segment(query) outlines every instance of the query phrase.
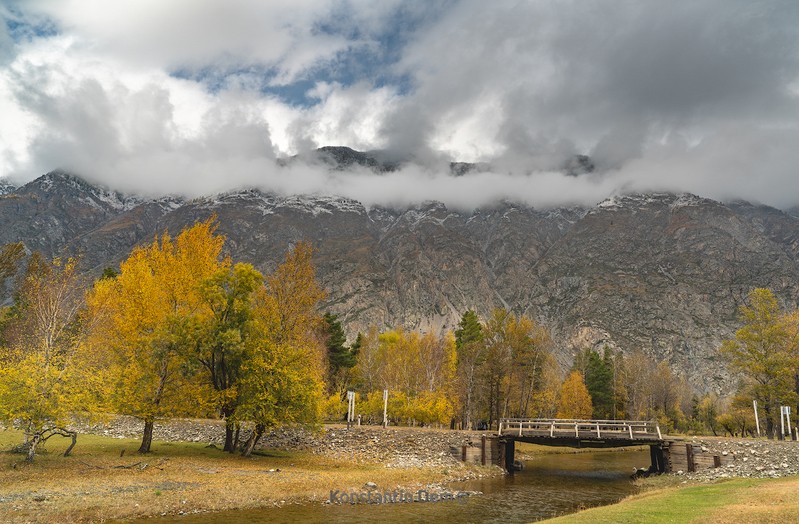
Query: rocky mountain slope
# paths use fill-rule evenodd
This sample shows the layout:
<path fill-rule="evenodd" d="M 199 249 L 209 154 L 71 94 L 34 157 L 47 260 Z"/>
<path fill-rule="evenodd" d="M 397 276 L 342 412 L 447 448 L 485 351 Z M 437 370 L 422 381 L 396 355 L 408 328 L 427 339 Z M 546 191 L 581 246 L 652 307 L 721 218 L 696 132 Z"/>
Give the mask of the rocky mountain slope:
<path fill-rule="evenodd" d="M 569 208 L 542 210 L 506 203 L 470 212 L 457 212 L 433 201 L 408 209 L 365 208 L 360 202 L 329 196 L 282 197 L 251 189 L 187 201 L 178 198 L 142 199 L 104 190 L 63 172 L 52 172 L 0 197 L 0 243 L 22 240 L 28 248 L 53 256 L 65 250 L 82 253 L 86 269 L 99 274 L 103 267 L 117 265 L 137 243 L 149 241 L 164 228 L 176 233 L 189 224 L 216 214 L 230 254 L 269 272 L 277 265 L 292 244 L 304 238 L 315 244 L 319 278 L 329 294 L 324 307 L 340 315 L 351 335 L 371 324 L 435 330 L 453 329 L 464 310 L 472 307 L 484 316 L 500 305 L 538 319 L 552 329 L 560 362 L 566 367 L 579 347 L 607 345 L 629 351 L 639 347 L 658 359 L 664 359 L 702 390 L 730 388 L 715 353 L 720 343 L 737 329 L 736 310 L 752 287 L 771 287 L 787 307 L 799 304 L 799 219 L 775 209 L 741 202 L 722 203 L 689 195 L 654 194 L 613 197 L 589 209 Z"/>

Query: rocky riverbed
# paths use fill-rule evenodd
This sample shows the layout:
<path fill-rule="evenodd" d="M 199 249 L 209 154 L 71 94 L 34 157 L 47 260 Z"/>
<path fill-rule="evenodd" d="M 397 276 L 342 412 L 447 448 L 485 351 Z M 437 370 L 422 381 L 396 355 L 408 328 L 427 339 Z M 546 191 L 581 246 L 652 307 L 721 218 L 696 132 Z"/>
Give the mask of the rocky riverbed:
<path fill-rule="evenodd" d="M 719 479 L 738 477 L 763 478 L 777 478 L 799 474 L 799 442 L 791 441 L 715 438 L 706 437 L 702 438 L 697 437 L 691 440 L 695 447 L 701 447 L 702 452 L 724 457 L 726 463 L 718 468 L 704 469 L 693 473 L 675 472 L 692 479 L 709 481 Z"/>
<path fill-rule="evenodd" d="M 389 468 L 427 467 L 434 466 L 453 466 L 461 464 L 457 457 L 462 445 L 479 445 L 483 432 L 452 431 L 422 428 L 384 428 L 377 426 L 356 426 L 349 429 L 343 426 L 326 426 L 316 432 L 297 427 L 283 427 L 274 429 L 263 436 L 258 447 L 264 449 L 277 449 L 293 451 L 303 451 L 358 463 L 378 462 Z M 198 420 L 176 419 L 156 422 L 154 429 L 154 440 L 200 442 L 221 447 L 224 441 L 224 423 L 220 420 Z M 118 438 L 140 438 L 143 423 L 131 417 L 118 416 L 102 424 L 75 427 L 79 432 L 96 434 Z M 241 438 L 245 439 L 249 432 L 243 428 Z"/>

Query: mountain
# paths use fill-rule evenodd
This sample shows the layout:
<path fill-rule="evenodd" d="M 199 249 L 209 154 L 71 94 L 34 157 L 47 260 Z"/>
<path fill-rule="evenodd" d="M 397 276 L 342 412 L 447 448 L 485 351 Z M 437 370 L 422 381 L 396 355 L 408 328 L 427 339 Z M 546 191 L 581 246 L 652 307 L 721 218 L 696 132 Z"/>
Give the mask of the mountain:
<path fill-rule="evenodd" d="M 638 348 L 666 362 L 702 390 L 720 390 L 732 387 L 716 355 L 717 347 L 738 328 L 737 309 L 753 287 L 770 287 L 788 308 L 799 305 L 799 219 L 772 208 L 743 202 L 723 203 L 691 195 L 655 194 L 614 196 L 590 208 L 575 207 L 540 210 L 507 202 L 465 213 L 446 208 L 442 203 L 429 202 L 405 209 L 367 208 L 357 201 L 331 196 L 282 197 L 250 189 L 185 201 L 179 198 L 143 199 L 109 191 L 62 172 L 52 172 L 0 197 L 0 244 L 22 240 L 29 249 L 53 255 L 69 250 L 82 253 L 86 269 L 98 275 L 103 267 L 118 265 L 138 243 L 147 242 L 164 229 L 176 233 L 189 224 L 216 214 L 220 232 L 227 237 L 226 249 L 236 260 L 249 261 L 267 273 L 275 268 L 292 244 L 305 238 L 314 244 L 319 278 L 329 295 L 323 306 L 340 315 L 350 336 L 370 325 L 438 330 L 453 329 L 465 309 L 472 308 L 485 317 L 495 307 L 505 307 L 537 319 L 552 330 L 559 362 L 568 367 L 578 348 L 609 346 L 628 352 Z"/>
<path fill-rule="evenodd" d="M 11 192 L 16 189 L 16 186 L 9 182 L 4 179 L 0 179 L 0 196 Z"/>

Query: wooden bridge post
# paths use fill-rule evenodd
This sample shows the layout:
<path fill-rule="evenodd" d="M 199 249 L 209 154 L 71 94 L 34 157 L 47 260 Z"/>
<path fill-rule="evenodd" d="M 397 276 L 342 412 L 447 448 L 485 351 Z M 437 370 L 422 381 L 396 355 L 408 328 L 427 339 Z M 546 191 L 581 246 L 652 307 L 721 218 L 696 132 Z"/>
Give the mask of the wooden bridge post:
<path fill-rule="evenodd" d="M 660 444 L 651 444 L 650 447 L 650 457 L 651 463 L 650 472 L 655 473 L 661 474 L 666 472 L 667 468 L 664 454 L 664 450 Z"/>
<path fill-rule="evenodd" d="M 506 472 L 512 474 L 513 474 L 514 470 L 515 454 L 515 440 L 511 438 L 505 441 L 504 466 Z"/>

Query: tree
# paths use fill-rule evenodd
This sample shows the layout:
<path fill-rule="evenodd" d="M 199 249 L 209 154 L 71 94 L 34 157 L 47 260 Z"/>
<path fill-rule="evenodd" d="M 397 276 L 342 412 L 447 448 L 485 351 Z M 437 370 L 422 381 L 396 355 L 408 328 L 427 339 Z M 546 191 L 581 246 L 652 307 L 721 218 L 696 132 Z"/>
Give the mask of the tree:
<path fill-rule="evenodd" d="M 774 437 L 777 416 L 780 405 L 797 403 L 797 394 L 795 390 L 797 367 L 799 367 L 799 345 L 794 334 L 797 330 L 791 329 L 791 318 L 783 315 L 772 292 L 768 289 L 758 288 L 750 293 L 748 299 L 749 305 L 740 307 L 741 320 L 745 324 L 735 333 L 735 338 L 724 342 L 720 350 L 723 356 L 727 358 L 732 368 L 743 376 L 745 381 L 745 388 L 762 406 L 766 423 L 766 431 L 770 439 Z"/>
<path fill-rule="evenodd" d="M 216 392 L 215 402 L 226 422 L 225 451 L 234 452 L 237 444 L 238 434 L 234 415 L 239 402 L 238 388 L 242 375 L 242 366 L 249 357 L 248 350 L 251 345 L 250 339 L 259 336 L 252 323 L 254 294 L 263 284 L 263 277 L 252 265 L 239 263 L 231 267 L 223 267 L 201 285 L 200 294 L 205 307 L 197 311 L 195 320 L 199 330 L 196 346 L 196 357 L 205 369 L 211 385 Z"/>
<path fill-rule="evenodd" d="M 146 453 L 150 450 L 155 419 L 164 417 L 205 414 L 213 396 L 206 383 L 199 378 L 200 366 L 193 357 L 200 331 L 198 317 L 205 306 L 200 286 L 229 265 L 229 261 L 220 259 L 224 238 L 214 235 L 215 227 L 214 220 L 210 219 L 183 230 L 175 240 L 165 233 L 150 245 L 136 248 L 121 265 L 118 276 L 97 281 L 89 298 L 89 305 L 93 315 L 101 319 L 93 333 L 94 350 L 107 361 L 105 373 L 109 386 L 109 402 L 117 412 L 135 416 L 144 422 L 143 436 L 139 452 Z"/>
<path fill-rule="evenodd" d="M 539 398 L 546 392 L 545 370 L 557 367 L 551 352 L 551 340 L 549 334 L 544 328 L 525 316 L 516 317 L 512 315 L 508 320 L 506 327 L 506 339 L 511 351 L 511 369 L 510 374 L 511 380 L 508 397 L 510 412 L 520 417 L 530 417 L 540 406 Z"/>
<path fill-rule="evenodd" d="M 94 399 L 91 375 L 83 373 L 79 364 L 84 337 L 84 326 L 87 322 L 84 308 L 84 292 L 74 259 L 63 261 L 57 258 L 48 264 L 37 259 L 36 264 L 29 264 L 26 274 L 17 293 L 16 312 L 6 328 L 8 344 L 0 349 L 0 419 L 23 429 L 28 460 L 33 461 L 38 445 L 55 435 L 72 437 L 72 443 L 65 452 L 65 456 L 69 454 L 76 442 L 76 433 L 66 428 L 72 417 L 79 414 L 87 415 Z"/>
<path fill-rule="evenodd" d="M 611 419 L 614 409 L 613 364 L 607 348 L 603 357 L 595 349 L 586 349 L 580 356 L 579 368 L 584 374 L 586 386 L 590 394 L 593 408 L 593 417 L 597 419 Z"/>
<path fill-rule="evenodd" d="M 472 310 L 467 310 L 463 315 L 455 332 L 455 343 L 457 355 L 457 375 L 459 380 L 462 411 L 461 420 L 464 429 L 471 429 L 474 413 L 475 390 L 477 386 L 478 371 L 485 361 L 485 347 L 483 343 L 483 327 L 476 313 Z"/>
<path fill-rule="evenodd" d="M 709 394 L 698 400 L 694 415 L 697 421 L 702 425 L 703 429 L 706 428 L 712 432 L 714 436 L 717 436 L 718 422 L 718 418 L 720 414 L 719 401 L 717 396 Z"/>
<path fill-rule="evenodd" d="M 312 258 L 314 249 L 309 242 L 299 242 L 287 254 L 283 263 L 276 268 L 275 272 L 266 279 L 267 289 L 272 298 L 269 303 L 274 309 L 272 317 L 274 325 L 268 327 L 276 338 L 278 343 L 297 342 L 310 337 L 314 338 L 323 319 L 316 311 L 319 302 L 325 298 L 326 293 L 318 284 Z"/>
<path fill-rule="evenodd" d="M 20 242 L 3 245 L 0 249 L 0 284 L 1 286 L 4 280 L 16 274 L 20 263 L 25 255 L 24 245 Z"/>
<path fill-rule="evenodd" d="M 357 343 L 350 347 L 346 346 L 346 336 L 341 324 L 336 315 L 326 312 L 323 317 L 324 322 L 323 326 L 326 343 L 328 367 L 328 382 L 331 392 L 343 392 L 347 385 L 349 372 L 357 363 Z"/>
<path fill-rule="evenodd" d="M 359 351 L 356 367 L 354 369 L 358 387 L 361 391 L 369 392 L 384 387 L 380 377 L 382 364 L 380 356 L 380 343 L 379 338 L 380 334 L 375 326 L 370 326 L 365 334 L 359 333 L 357 340 Z"/>
<path fill-rule="evenodd" d="M 258 335 L 252 338 L 247 360 L 242 364 L 241 395 L 239 407 L 236 412 L 236 420 L 253 422 L 254 429 L 244 446 L 243 455 L 249 456 L 266 429 L 279 423 L 315 424 L 320 418 L 324 384 L 324 343 L 317 337 L 323 321 L 317 310 L 318 303 L 326 296 L 316 280 L 312 258 L 313 250 L 310 244 L 301 242 L 288 252 L 284 261 L 266 280 L 266 284 L 256 296 L 253 328 Z"/>
<path fill-rule="evenodd" d="M 502 417 L 506 409 L 510 391 L 510 372 L 512 361 L 512 348 L 509 342 L 509 325 L 513 316 L 506 310 L 497 308 L 493 311 L 492 315 L 488 321 L 485 329 L 486 359 L 481 369 L 481 384 L 484 394 L 484 405 L 487 413 L 489 426 Z"/>
<path fill-rule="evenodd" d="M 575 370 L 571 372 L 564 382 L 561 388 L 560 399 L 558 405 L 557 418 L 574 419 L 590 419 L 592 412 L 591 398 L 581 373 Z"/>
<path fill-rule="evenodd" d="M 627 415 L 633 419 L 650 419 L 653 415 L 654 408 L 653 391 L 653 382 L 652 378 L 655 372 L 655 363 L 640 350 L 634 350 L 625 360 L 625 383 L 628 401 L 627 406 Z"/>

